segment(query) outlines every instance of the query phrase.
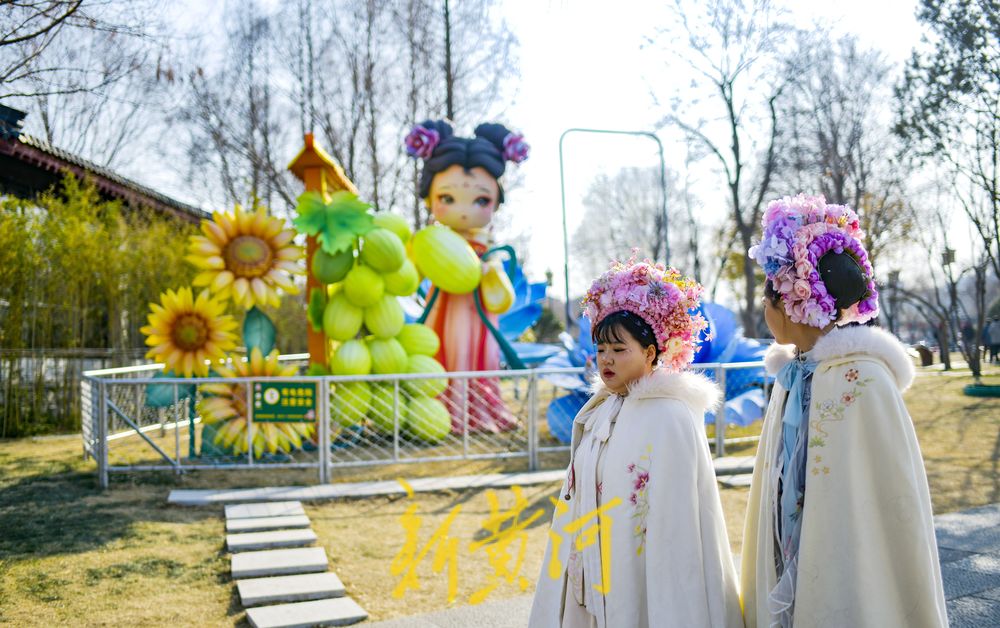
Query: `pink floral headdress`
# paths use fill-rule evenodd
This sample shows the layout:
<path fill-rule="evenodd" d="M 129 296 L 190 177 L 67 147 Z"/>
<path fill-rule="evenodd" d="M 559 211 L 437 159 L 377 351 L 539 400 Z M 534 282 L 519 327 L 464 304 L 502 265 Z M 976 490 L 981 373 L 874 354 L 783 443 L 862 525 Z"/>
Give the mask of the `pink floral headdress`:
<path fill-rule="evenodd" d="M 874 273 L 862 242 L 864 234 L 860 228 L 857 214 L 847 206 L 827 204 L 824 197 L 800 195 L 793 197 L 786 197 L 770 202 L 762 219 L 763 240 L 749 249 L 749 255 L 760 265 L 782 299 L 786 311 L 792 321 L 822 329 L 837 318 L 835 299 L 828 292 L 819 274 L 819 261 L 827 252 L 848 253 L 859 265 L 867 281 L 867 291 L 860 301 L 844 311 L 838 323 L 858 322 L 863 323 L 877 316 L 879 311 L 878 294 L 874 280 Z"/>
<path fill-rule="evenodd" d="M 703 287 L 694 280 L 684 276 L 677 270 L 649 260 L 637 263 L 634 256 L 626 262 L 614 261 L 608 271 L 595 280 L 582 302 L 594 329 L 606 316 L 619 311 L 628 311 L 637 315 L 650 325 L 656 337 L 662 367 L 679 372 L 693 361 L 699 333 L 707 328 L 707 322 L 701 314 L 692 312 L 699 305 Z"/>

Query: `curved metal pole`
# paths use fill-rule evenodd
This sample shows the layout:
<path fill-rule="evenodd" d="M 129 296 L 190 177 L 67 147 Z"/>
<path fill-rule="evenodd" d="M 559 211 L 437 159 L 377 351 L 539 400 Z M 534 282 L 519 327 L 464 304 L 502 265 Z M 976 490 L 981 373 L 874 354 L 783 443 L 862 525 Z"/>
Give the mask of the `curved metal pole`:
<path fill-rule="evenodd" d="M 668 233 L 667 206 L 667 194 L 665 178 L 665 162 L 663 146 L 661 141 L 655 134 L 645 131 L 627 131 L 603 129 L 577 128 L 569 128 L 562 133 L 559 140 L 559 153 L 560 173 L 564 259 L 565 313 L 568 329 L 571 318 L 569 283 L 569 263 L 568 234 L 566 220 L 566 205 L 563 152 L 563 143 L 566 136 L 571 133 L 585 133 L 608 134 L 637 136 L 650 138 L 656 142 L 660 158 L 661 208 L 663 224 L 664 250 L 664 263 L 669 265 L 670 255 Z"/>

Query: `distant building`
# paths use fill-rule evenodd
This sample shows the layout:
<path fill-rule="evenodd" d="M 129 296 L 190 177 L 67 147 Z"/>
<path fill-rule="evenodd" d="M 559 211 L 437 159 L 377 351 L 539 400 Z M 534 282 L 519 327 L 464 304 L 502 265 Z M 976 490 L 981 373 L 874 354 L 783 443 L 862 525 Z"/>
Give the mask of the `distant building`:
<path fill-rule="evenodd" d="M 199 208 L 186 204 L 119 175 L 112 171 L 54 146 L 45 141 L 22 133 L 21 128 L 25 113 L 0 104 L 0 194 L 7 194 L 24 198 L 32 198 L 58 184 L 67 171 L 78 177 L 92 181 L 102 196 L 109 200 L 120 200 L 124 205 L 134 208 L 146 208 L 162 215 L 168 215 L 187 221 L 196 223 L 210 215 Z"/>

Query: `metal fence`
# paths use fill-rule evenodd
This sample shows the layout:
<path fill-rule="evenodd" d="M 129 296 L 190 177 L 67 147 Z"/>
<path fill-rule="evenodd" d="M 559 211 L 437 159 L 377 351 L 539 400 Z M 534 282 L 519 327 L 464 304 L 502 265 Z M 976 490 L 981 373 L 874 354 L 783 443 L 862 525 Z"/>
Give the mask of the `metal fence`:
<path fill-rule="evenodd" d="M 160 365 L 86 371 L 81 383 L 83 454 L 96 460 L 101 487 L 108 487 L 109 474 L 148 470 L 243 469 L 315 468 L 320 483 L 330 482 L 333 469 L 447 461 L 521 459 L 529 470 L 538 469 L 543 456 L 569 452 L 569 446 L 555 438 L 546 417 L 550 404 L 568 392 L 550 381 L 565 375 L 583 376 L 583 369 L 543 369 L 434 374 L 167 379 L 159 377 Z M 295 424 L 264 421 L 247 409 L 260 402 L 261 386 L 303 383 L 316 394 L 309 422 Z M 695 365 L 712 376 L 724 388 L 732 388 L 735 378 L 752 388 L 767 384 L 759 375 L 762 363 Z M 717 412 L 714 445 L 718 455 L 724 454 L 726 412 Z M 307 354 L 282 356 L 281 360 L 305 366 Z"/>

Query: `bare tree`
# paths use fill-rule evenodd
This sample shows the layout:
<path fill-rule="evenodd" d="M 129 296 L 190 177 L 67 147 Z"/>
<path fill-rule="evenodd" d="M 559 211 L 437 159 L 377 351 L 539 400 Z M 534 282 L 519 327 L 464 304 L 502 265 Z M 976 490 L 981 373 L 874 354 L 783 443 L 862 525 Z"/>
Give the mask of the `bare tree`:
<path fill-rule="evenodd" d="M 150 3 L 144 1 L 131 3 L 113 0 L 1 0 L 0 5 L 0 100 L 15 97 L 31 97 L 95 91 L 112 84 L 135 71 L 129 55 L 115 54 L 131 40 L 148 38 L 150 31 Z M 104 54 L 86 54 L 88 46 L 99 47 Z"/>
<path fill-rule="evenodd" d="M 27 112 L 25 132 L 106 167 L 125 168 L 146 153 L 163 116 L 163 94 L 172 77 L 162 64 L 168 55 L 163 37 L 151 33 L 162 32 L 159 11 L 146 0 L 134 3 L 94 0 L 82 2 L 0 2 L 0 100 Z"/>
<path fill-rule="evenodd" d="M 777 47 L 785 29 L 775 18 L 769 0 L 719 0 L 698 4 L 675 0 L 674 12 L 678 29 L 661 33 L 661 40 L 682 42 L 682 49 L 671 48 L 671 59 L 679 57 L 688 63 L 695 73 L 694 90 L 685 91 L 685 100 L 675 97 L 672 111 L 664 117 L 663 124 L 677 126 L 692 140 L 702 145 L 724 175 L 736 243 L 744 253 L 752 244 L 775 172 L 777 161 L 775 149 L 779 131 L 776 104 L 785 86 L 783 79 L 775 70 Z M 756 297 L 757 279 L 754 262 L 744 254 L 742 258 L 743 287 L 740 306 L 742 322 L 749 335 L 757 328 Z"/>
<path fill-rule="evenodd" d="M 896 90 L 898 109 L 896 131 L 909 154 L 924 162 L 944 164 L 950 169 L 957 184 L 954 189 L 996 276 L 1000 279 L 1000 12 L 994 0 L 921 0 L 916 16 L 930 29 L 928 44 L 914 50 L 902 80 Z"/>
<path fill-rule="evenodd" d="M 573 235 L 573 250 L 579 251 L 580 261 L 587 276 L 592 277 L 606 271 L 609 260 L 628 258 L 632 249 L 638 249 L 638 257 L 663 260 L 665 251 L 666 235 L 663 221 L 662 206 L 663 202 L 659 168 L 626 167 L 612 175 L 598 175 L 591 184 L 583 199 L 584 211 L 582 222 Z M 667 177 L 667 203 L 670 225 L 671 248 L 674 258 L 685 258 L 689 252 L 686 230 L 675 228 L 685 211 L 675 174 Z"/>
<path fill-rule="evenodd" d="M 269 17 L 259 11 L 255 4 L 249 3 L 234 13 L 227 39 L 227 53 L 221 68 L 207 69 L 199 66 L 189 73 L 185 86 L 188 105 L 178 110 L 177 119 L 190 133 L 187 153 L 190 179 L 199 183 L 215 201 L 224 203 L 263 204 L 279 212 L 291 210 L 295 203 L 295 186 L 285 167 L 290 145 L 283 121 L 290 110 L 286 108 L 275 86 L 273 34 Z"/>
<path fill-rule="evenodd" d="M 515 75 L 513 52 L 516 42 L 505 24 L 491 16 L 491 4 L 483 0 L 449 4 L 446 20 L 443 3 L 432 0 L 411 0 L 395 3 L 380 3 L 368 0 L 338 3 L 303 29 L 302 13 L 314 14 L 309 0 L 299 0 L 298 36 L 280 38 L 289 43 L 284 57 L 293 61 L 288 70 L 299 102 L 300 120 L 307 120 L 364 195 L 380 209 L 406 207 L 417 227 L 425 221 L 423 202 L 414 196 L 419 166 L 405 157 L 400 144 L 410 126 L 419 120 L 457 115 L 459 128 L 474 124 L 496 109 L 497 100 L 508 78 Z M 337 68 L 319 78 L 307 68 Z M 305 106 L 313 107 L 310 114 L 303 112 Z"/>
<path fill-rule="evenodd" d="M 779 104 L 779 116 L 785 129 L 778 165 L 779 180 L 786 183 L 786 189 L 821 192 L 829 202 L 849 205 L 857 211 L 866 234 L 866 248 L 873 263 L 885 247 L 898 242 L 911 222 L 903 194 L 903 170 L 895 158 L 895 139 L 886 127 L 892 113 L 882 105 L 890 101 L 891 89 L 888 80 L 892 69 L 878 50 L 862 48 L 853 36 L 835 37 L 826 29 L 796 32 L 795 48 L 789 52 L 785 65 L 788 86 Z"/>
<path fill-rule="evenodd" d="M 423 218 L 422 203 L 414 196 L 417 170 L 402 150 L 402 139 L 415 121 L 445 116 L 442 25 L 439 3 L 429 0 L 383 3 L 372 0 L 353 0 L 321 5 L 311 0 L 273 6 L 254 3 L 226 11 L 226 53 L 220 63 L 210 66 L 195 64 L 184 76 L 183 106 L 178 128 L 186 130 L 191 179 L 226 201 L 263 202 L 288 209 L 293 208 L 298 187 L 284 171 L 287 160 L 301 144 L 295 132 L 313 132 L 359 189 L 363 198 L 382 210 L 408 208 L 418 226 Z M 502 24 L 489 21 L 486 2 L 469 2 L 480 10 L 474 17 L 466 2 L 450 8 L 455 103 L 482 103 L 505 83 L 497 75 L 465 80 L 468 63 L 479 62 L 497 38 L 507 43 L 502 61 L 509 64 L 510 37 Z M 206 41 L 205 50 L 193 53 L 205 57 L 213 42 Z M 474 48 L 480 51 L 465 57 L 464 50 Z M 299 122 L 292 129 L 284 122 L 290 119 Z"/>

